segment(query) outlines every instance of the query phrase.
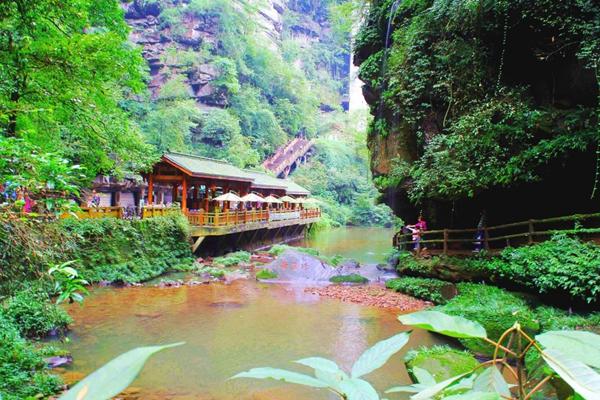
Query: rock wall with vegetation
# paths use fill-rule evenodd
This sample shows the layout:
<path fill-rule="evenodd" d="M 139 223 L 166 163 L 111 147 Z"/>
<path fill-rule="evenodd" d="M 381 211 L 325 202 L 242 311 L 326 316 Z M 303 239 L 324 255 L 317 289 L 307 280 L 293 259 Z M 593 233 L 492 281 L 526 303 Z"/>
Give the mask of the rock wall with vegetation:
<path fill-rule="evenodd" d="M 317 135 L 319 113 L 339 109 L 343 95 L 348 92 L 349 56 L 348 33 L 334 29 L 330 22 L 330 14 L 336 12 L 337 0 L 317 2 L 305 0 L 137 0 L 123 3 L 126 20 L 131 27 L 130 40 L 143 47 L 142 53 L 149 66 L 149 98 L 137 111 L 150 141 L 161 151 L 166 149 L 192 151 L 216 158 L 225 158 L 240 166 L 256 166 L 278 147 L 299 133 L 309 136 Z"/>
<path fill-rule="evenodd" d="M 420 0 L 409 1 L 373 0 L 355 43 L 355 63 L 360 64 L 360 77 L 365 82 L 364 93 L 374 116 L 368 139 L 373 173 L 386 200 L 404 220 L 413 220 L 421 209 L 436 226 L 474 226 L 482 209 L 487 211 L 489 223 L 587 211 L 597 209 L 598 193 L 597 147 L 600 134 L 598 114 L 598 65 L 600 58 L 600 6 L 590 1 L 470 1 Z"/>
<path fill-rule="evenodd" d="M 189 244 L 189 226 L 186 219 L 180 215 L 130 221 L 111 218 L 78 220 L 73 218 L 53 222 L 39 221 L 32 219 L 0 218 L 0 295 L 12 293 L 40 278 L 45 277 L 52 266 L 75 260 L 74 266 L 84 278 L 91 282 L 105 281 L 126 283 L 139 282 L 158 276 L 170 270 L 178 270 L 192 267 L 193 260 Z"/>

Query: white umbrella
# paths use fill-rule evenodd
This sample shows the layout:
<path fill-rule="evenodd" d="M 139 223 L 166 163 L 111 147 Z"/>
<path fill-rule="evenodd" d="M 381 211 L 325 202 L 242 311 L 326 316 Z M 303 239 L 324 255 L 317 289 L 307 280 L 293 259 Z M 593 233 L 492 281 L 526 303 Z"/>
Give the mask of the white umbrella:
<path fill-rule="evenodd" d="M 301 204 L 305 202 L 306 201 L 302 198 L 298 197 L 299 198 L 296 198 L 292 201 L 290 201 L 291 203 L 296 204 Z"/>
<path fill-rule="evenodd" d="M 265 202 L 265 199 L 253 193 L 250 193 L 246 195 L 242 197 L 241 196 L 241 201 L 246 202 L 258 202 L 260 203 Z"/>
<path fill-rule="evenodd" d="M 243 200 L 238 196 L 233 193 L 229 192 L 221 195 L 213 199 L 215 201 L 222 201 L 235 202 L 239 202 Z"/>
<path fill-rule="evenodd" d="M 305 198 L 307 199 L 303 199 L 303 204 L 306 206 L 304 207 L 314 208 L 318 208 L 321 201 L 318 200 L 314 198 Z"/>
<path fill-rule="evenodd" d="M 275 204 L 279 204 L 283 203 L 282 201 L 275 197 L 271 195 L 270 195 L 266 197 L 262 200 L 266 203 Z"/>
<path fill-rule="evenodd" d="M 278 199 L 281 201 L 284 202 L 291 202 L 289 203 L 295 202 L 295 199 L 287 195 L 285 196 L 284 196 Z"/>

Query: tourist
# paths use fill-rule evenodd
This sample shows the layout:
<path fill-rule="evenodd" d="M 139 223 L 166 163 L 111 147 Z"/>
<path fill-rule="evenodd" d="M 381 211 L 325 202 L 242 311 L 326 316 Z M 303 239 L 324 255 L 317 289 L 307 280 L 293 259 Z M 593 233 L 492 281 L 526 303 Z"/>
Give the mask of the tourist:
<path fill-rule="evenodd" d="M 485 210 L 481 213 L 475 237 L 475 243 L 474 241 L 475 247 L 473 251 L 477 253 L 482 251 L 483 249 L 484 240 L 485 236 Z"/>
<path fill-rule="evenodd" d="M 92 193 L 88 202 L 88 207 L 99 207 L 100 205 L 100 197 L 96 190 L 94 189 L 93 188 Z"/>
<path fill-rule="evenodd" d="M 427 224 L 422 215 L 420 213 L 417 223 L 413 225 L 407 225 L 406 228 L 410 230 L 412 234 L 412 239 L 414 246 L 413 250 L 417 253 L 419 253 L 421 249 L 420 245 L 422 237 L 422 232 L 427 231 Z"/>

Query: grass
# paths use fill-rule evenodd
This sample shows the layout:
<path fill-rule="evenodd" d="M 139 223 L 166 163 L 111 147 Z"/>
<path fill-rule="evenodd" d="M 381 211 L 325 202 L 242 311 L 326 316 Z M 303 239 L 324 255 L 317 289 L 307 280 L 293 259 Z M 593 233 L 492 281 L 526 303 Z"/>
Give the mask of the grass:
<path fill-rule="evenodd" d="M 256 273 L 256 278 L 262 280 L 274 279 L 278 277 L 278 275 L 276 272 L 266 269 L 262 269 Z"/>
<path fill-rule="evenodd" d="M 452 289 L 453 285 L 447 282 L 438 279 L 428 278 L 402 277 L 401 278 L 391 279 L 386 282 L 386 287 L 390 289 L 438 304 L 445 304 L 447 300 L 442 293 L 447 290 Z"/>

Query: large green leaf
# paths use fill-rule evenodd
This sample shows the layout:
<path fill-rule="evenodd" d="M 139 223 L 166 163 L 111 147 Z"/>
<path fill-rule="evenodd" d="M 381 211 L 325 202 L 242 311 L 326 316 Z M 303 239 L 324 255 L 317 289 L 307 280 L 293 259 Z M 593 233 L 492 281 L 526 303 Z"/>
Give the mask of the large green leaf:
<path fill-rule="evenodd" d="M 315 371 L 315 376 L 320 380 L 324 382 L 337 391 L 341 391 L 340 384 L 342 380 L 349 379 L 347 374 L 342 370 L 339 367 L 335 362 L 321 357 L 311 357 L 295 361 L 298 363 L 313 368 Z"/>
<path fill-rule="evenodd" d="M 448 336 L 458 338 L 486 338 L 487 334 L 485 328 L 478 323 L 458 316 L 452 316 L 436 311 L 422 311 L 411 314 L 401 315 L 398 318 L 403 324 L 415 326 L 424 329 L 442 334 Z"/>
<path fill-rule="evenodd" d="M 581 362 L 573 359 L 556 349 L 546 349 L 542 354 L 544 359 L 552 369 L 580 395 L 587 400 L 600 400 L 600 374 L 596 373 L 593 369 Z M 568 351 L 571 349 L 564 349 Z"/>
<path fill-rule="evenodd" d="M 393 387 L 386 390 L 385 393 L 418 393 L 428 388 L 429 386 L 422 384 L 411 384 L 413 385 L 399 386 Z"/>
<path fill-rule="evenodd" d="M 470 373 L 468 372 L 450 378 L 426 389 L 412 396 L 411 395 L 411 400 L 429 400 L 455 382 Z"/>
<path fill-rule="evenodd" d="M 248 371 L 243 372 L 236 375 L 229 379 L 245 378 L 264 379 L 272 379 L 311 387 L 324 388 L 329 387 L 326 383 L 310 376 L 291 371 L 281 369 L 266 367 L 261 368 L 254 368 Z"/>
<path fill-rule="evenodd" d="M 390 357 L 401 349 L 409 341 L 410 332 L 404 332 L 379 342 L 364 352 L 353 365 L 351 374 L 352 378 L 357 378 L 369 373 L 381 367 L 388 361 Z"/>
<path fill-rule="evenodd" d="M 70 390 L 59 398 L 59 400 L 107 400 L 117 395 L 129 386 L 141 370 L 149 357 L 155 353 L 165 349 L 182 345 L 184 342 L 160 346 L 153 346 L 136 348 L 121 355 L 112 360 L 94 372 L 78 383 Z"/>
<path fill-rule="evenodd" d="M 536 340 L 540 342 L 545 348 L 559 350 L 559 351 L 568 349 L 569 357 L 580 361 L 588 365 L 596 368 L 600 368 L 600 336 L 591 332 L 581 331 L 549 331 L 536 336 Z"/>
<path fill-rule="evenodd" d="M 491 367 L 484 370 L 475 380 L 473 384 L 473 391 L 480 392 L 484 393 L 489 392 L 494 392 L 498 393 L 502 396 L 511 397 L 510 389 L 508 384 L 500 372 L 496 367 Z"/>
<path fill-rule="evenodd" d="M 356 379 L 352 379 L 344 380 L 340 385 L 342 392 L 346 397 L 347 400 L 379 400 L 379 396 L 373 387 L 367 382 L 361 379 Z"/>

